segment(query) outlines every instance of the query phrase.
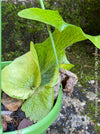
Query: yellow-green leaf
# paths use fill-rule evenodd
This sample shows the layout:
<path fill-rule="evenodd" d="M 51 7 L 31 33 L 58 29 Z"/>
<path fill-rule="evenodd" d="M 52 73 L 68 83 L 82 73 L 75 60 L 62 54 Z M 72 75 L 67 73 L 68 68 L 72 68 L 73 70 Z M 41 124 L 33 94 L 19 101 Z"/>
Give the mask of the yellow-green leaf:
<path fill-rule="evenodd" d="M 10 96 L 18 99 L 23 99 L 23 100 L 28 98 L 30 95 L 34 93 L 35 88 L 36 88 L 40 85 L 41 81 L 41 77 L 40 70 L 38 65 L 35 61 L 31 52 L 29 50 L 29 52 L 15 59 L 12 63 L 5 67 L 2 71 L 1 80 L 2 78 L 1 84 L 2 90 Z"/>
<path fill-rule="evenodd" d="M 50 111 L 53 106 L 54 98 L 54 92 L 53 88 L 47 87 L 40 87 L 36 93 L 30 98 L 25 102 L 24 103 L 22 106 L 22 110 L 25 112 L 26 116 L 27 117 L 31 117 L 29 118 L 35 122 L 40 120 L 46 116 Z"/>

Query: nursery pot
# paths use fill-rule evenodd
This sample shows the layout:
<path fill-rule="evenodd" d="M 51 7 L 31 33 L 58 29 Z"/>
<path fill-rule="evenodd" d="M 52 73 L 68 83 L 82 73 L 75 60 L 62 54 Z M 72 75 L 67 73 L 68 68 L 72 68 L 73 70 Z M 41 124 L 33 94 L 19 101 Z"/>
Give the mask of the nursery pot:
<path fill-rule="evenodd" d="M 62 97 L 62 89 L 60 89 L 59 92 L 56 102 L 54 106 L 50 112 L 49 111 L 48 115 L 41 120 L 35 124 L 33 124 L 33 125 L 28 127 L 21 130 L 14 131 L 10 132 L 3 132 L 3 134 L 43 134 L 47 133 L 45 132 L 48 127 L 52 124 L 58 115 L 61 107 Z M 2 70 L 5 66 L 11 63 L 11 61 L 5 61 L 7 62 L 2 62 L 1 65 Z"/>

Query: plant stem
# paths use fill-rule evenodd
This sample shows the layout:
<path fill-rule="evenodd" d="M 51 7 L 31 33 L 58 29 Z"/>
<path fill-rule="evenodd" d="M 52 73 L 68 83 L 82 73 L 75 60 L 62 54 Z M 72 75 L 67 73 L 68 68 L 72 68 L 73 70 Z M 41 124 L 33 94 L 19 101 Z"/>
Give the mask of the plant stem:
<path fill-rule="evenodd" d="M 52 34 L 51 30 L 49 25 L 47 25 L 48 32 L 50 37 L 53 49 L 56 61 L 56 63 L 58 71 L 59 71 L 59 64 L 56 50 L 55 45 Z M 40 2 L 42 9 L 45 9 L 43 2 L 43 0 L 40 0 Z"/>
<path fill-rule="evenodd" d="M 40 2 L 42 9 L 45 9 L 44 5 L 43 0 L 40 0 Z"/>

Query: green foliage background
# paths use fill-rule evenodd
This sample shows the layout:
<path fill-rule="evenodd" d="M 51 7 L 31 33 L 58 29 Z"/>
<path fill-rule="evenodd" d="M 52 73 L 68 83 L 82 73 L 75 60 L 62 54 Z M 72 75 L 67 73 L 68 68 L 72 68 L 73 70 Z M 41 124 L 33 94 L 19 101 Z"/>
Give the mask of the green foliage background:
<path fill-rule="evenodd" d="M 41 23 L 37 23 L 36 21 L 26 20 L 19 17 L 18 16 L 17 14 L 19 11 L 28 7 L 32 7 L 33 6 L 29 3 L 28 3 L 25 5 L 23 5 L 20 3 L 15 4 L 11 2 L 2 2 L 2 60 L 12 60 L 16 57 L 20 56 L 21 55 L 27 51 L 29 50 L 30 42 L 31 41 L 35 42 L 40 42 L 44 40 L 46 38 L 45 25 Z"/>
<path fill-rule="evenodd" d="M 29 50 L 29 45 L 30 41 L 33 41 L 35 43 L 44 41 L 47 38 L 48 34 L 46 28 L 47 27 L 43 24 L 35 21 L 27 20 L 20 18 L 17 14 L 19 11 L 28 7 L 40 7 L 39 0 L 35 0 L 35 1 L 31 3 L 30 1 L 22 3 L 20 2 L 14 3 L 16 2 L 11 2 L 11 0 L 8 0 L 8 2 L 2 2 L 2 61 L 5 60 L 13 60 L 14 58 L 19 56 Z M 99 31 L 100 23 L 100 4 L 99 0 L 55 0 L 44 0 L 44 2 L 46 9 L 49 9 L 58 10 L 65 21 L 72 24 L 79 26 L 87 33 L 92 35 L 96 35 L 100 34 L 100 29 Z M 52 27 L 52 31 L 54 30 Z"/>

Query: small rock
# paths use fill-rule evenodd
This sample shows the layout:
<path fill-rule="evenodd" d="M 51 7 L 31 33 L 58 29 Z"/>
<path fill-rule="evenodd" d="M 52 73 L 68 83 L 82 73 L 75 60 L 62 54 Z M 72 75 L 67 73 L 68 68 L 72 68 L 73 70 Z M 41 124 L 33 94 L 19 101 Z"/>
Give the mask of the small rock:
<path fill-rule="evenodd" d="M 90 123 L 91 125 L 95 125 L 95 124 L 92 120 Z"/>
<path fill-rule="evenodd" d="M 47 134 L 50 134 L 50 128 L 47 129 Z"/>
<path fill-rule="evenodd" d="M 63 131 L 66 133 L 64 134 L 68 134 L 68 129 L 67 128 L 63 128 Z"/>
<path fill-rule="evenodd" d="M 17 110 L 17 114 L 22 120 L 22 118 L 26 118 L 25 113 L 20 109 Z"/>
<path fill-rule="evenodd" d="M 86 134 L 90 134 L 90 133 L 86 131 Z"/>
<path fill-rule="evenodd" d="M 17 129 L 19 130 L 27 127 L 33 125 L 33 122 L 29 120 L 31 119 L 28 119 L 24 118 L 19 124 L 19 125 Z"/>
<path fill-rule="evenodd" d="M 96 82 L 94 80 L 90 80 L 89 82 L 88 80 L 88 83 L 93 84 Z"/>
<path fill-rule="evenodd" d="M 98 126 L 100 126 L 100 123 L 97 123 Z"/>
<path fill-rule="evenodd" d="M 82 85 L 81 84 L 77 84 L 78 87 L 82 87 Z"/>
<path fill-rule="evenodd" d="M 73 128 L 79 127 L 81 125 L 85 127 L 86 128 L 90 121 L 89 117 L 86 115 L 83 116 L 79 115 L 71 114 L 70 116 L 72 117 L 71 121 L 72 127 L 73 125 Z M 84 118 L 84 122 L 83 120 Z"/>
<path fill-rule="evenodd" d="M 2 115 L 2 116 L 8 124 L 8 122 L 12 122 L 12 118 L 8 115 Z"/>
<path fill-rule="evenodd" d="M 66 103 L 67 107 L 73 104 L 75 108 L 79 109 L 83 109 L 83 108 L 86 103 L 85 101 L 81 102 L 80 100 L 72 98 L 68 96 L 67 95 L 65 99 L 65 97 L 63 98 L 62 99 L 65 106 Z"/>
<path fill-rule="evenodd" d="M 11 115 L 13 112 L 11 111 L 1 111 L 1 116 L 7 123 L 12 122 L 13 118 L 12 120 Z"/>
<path fill-rule="evenodd" d="M 98 102 L 100 102 L 100 99 L 98 99 Z"/>
<path fill-rule="evenodd" d="M 3 127 L 3 131 L 6 131 L 7 129 L 7 123 L 2 117 L 1 122 Z"/>
<path fill-rule="evenodd" d="M 84 132 L 83 128 L 82 130 L 82 134 Z"/>
<path fill-rule="evenodd" d="M 11 111 L 1 111 L 1 115 L 10 115 L 14 112 Z"/>
<path fill-rule="evenodd" d="M 51 129 L 51 134 L 58 134 L 58 133 L 57 129 Z"/>
<path fill-rule="evenodd" d="M 76 100 L 76 98 L 82 102 L 82 101 L 86 101 L 87 99 L 86 94 L 82 92 L 81 88 L 77 87 L 75 87 L 73 93 L 71 94 L 71 98 L 75 98 Z"/>
<path fill-rule="evenodd" d="M 17 110 L 21 105 L 22 104 L 22 100 L 18 100 L 10 97 L 4 93 L 3 92 L 1 101 L 2 103 L 5 107 L 7 109 L 11 111 L 17 111 Z"/>
<path fill-rule="evenodd" d="M 95 93 L 91 92 L 87 92 L 87 93 L 86 97 L 90 100 L 92 100 L 96 99 L 97 95 Z"/>
<path fill-rule="evenodd" d="M 5 110 L 5 108 L 3 104 L 1 104 L 1 111 Z"/>
<path fill-rule="evenodd" d="M 15 128 L 14 124 L 10 124 L 12 123 L 8 124 L 7 131 L 7 132 L 14 131 L 16 130 L 16 126 Z"/>

